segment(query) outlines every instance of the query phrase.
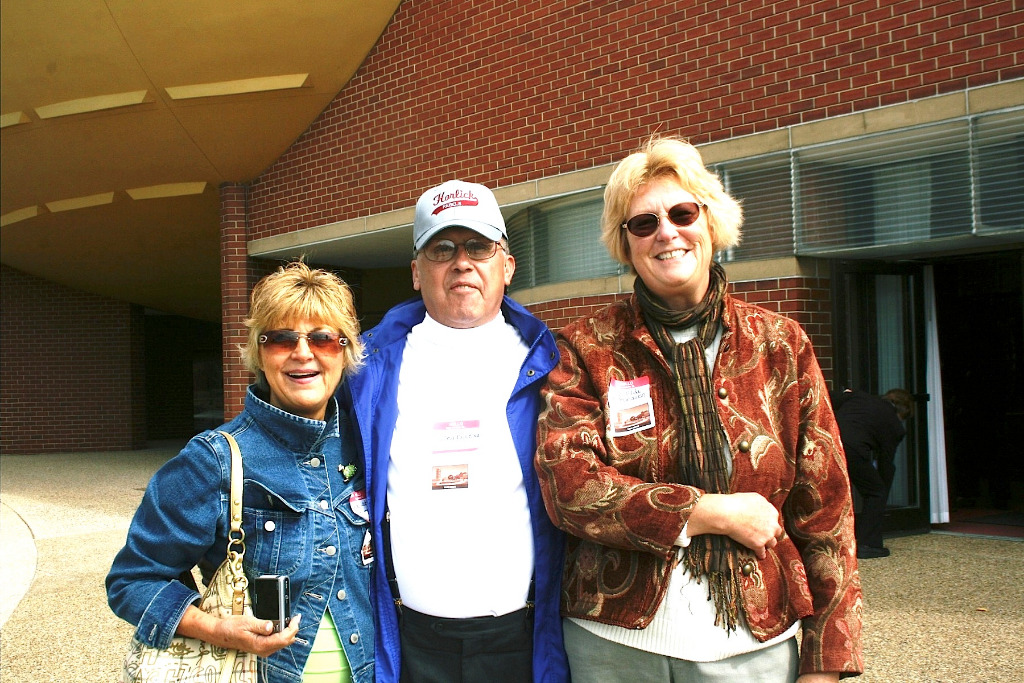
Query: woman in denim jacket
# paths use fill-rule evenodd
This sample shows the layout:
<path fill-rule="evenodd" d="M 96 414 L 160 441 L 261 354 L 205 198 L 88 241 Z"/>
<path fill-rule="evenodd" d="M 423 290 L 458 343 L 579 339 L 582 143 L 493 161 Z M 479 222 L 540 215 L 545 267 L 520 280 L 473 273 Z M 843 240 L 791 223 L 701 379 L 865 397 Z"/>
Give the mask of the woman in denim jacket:
<path fill-rule="evenodd" d="M 243 526 L 246 547 L 243 564 L 250 583 L 261 574 L 289 575 L 292 615 L 289 625 L 275 634 L 272 622 L 245 615 L 221 619 L 197 609 L 198 593 L 178 578 L 198 563 L 207 581 L 225 556 L 231 459 L 226 439 L 213 430 L 200 434 L 154 475 L 106 581 L 109 604 L 117 615 L 137 626 L 135 637 L 146 645 L 165 649 L 175 635 L 195 637 L 220 646 L 256 653 L 261 657 L 260 678 L 270 683 L 325 680 L 364 683 L 374 680 L 373 624 L 369 593 L 371 555 L 362 471 L 348 415 L 340 410 L 333 396 L 343 377 L 361 365 L 362 348 L 350 290 L 336 275 L 295 262 L 262 279 L 253 290 L 244 359 L 259 381 L 248 388 L 244 412 L 220 428 L 236 437 L 244 464 Z"/>

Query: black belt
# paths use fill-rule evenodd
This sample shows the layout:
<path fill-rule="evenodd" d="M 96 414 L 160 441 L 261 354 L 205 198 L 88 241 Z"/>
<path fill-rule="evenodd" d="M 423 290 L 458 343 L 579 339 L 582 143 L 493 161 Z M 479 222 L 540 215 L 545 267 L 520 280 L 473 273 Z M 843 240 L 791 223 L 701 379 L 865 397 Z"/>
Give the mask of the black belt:
<path fill-rule="evenodd" d="M 479 636 L 484 632 L 491 630 L 500 630 L 521 623 L 532 615 L 532 606 L 527 606 L 513 612 L 498 616 L 484 616 L 464 618 L 451 618 L 432 616 L 415 611 L 405 606 L 401 614 L 402 621 L 415 629 L 428 629 L 440 636 L 452 638 Z"/>

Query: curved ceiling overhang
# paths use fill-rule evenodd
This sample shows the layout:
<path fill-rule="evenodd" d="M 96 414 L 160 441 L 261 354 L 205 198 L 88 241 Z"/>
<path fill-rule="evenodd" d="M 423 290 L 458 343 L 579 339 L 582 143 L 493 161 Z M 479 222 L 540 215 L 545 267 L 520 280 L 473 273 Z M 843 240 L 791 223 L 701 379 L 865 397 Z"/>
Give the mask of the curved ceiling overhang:
<path fill-rule="evenodd" d="M 400 0 L 292 3 L 258 0 L 243 4 L 199 2 L 195 0 L 82 0 L 48 3 L 2 0 L 0 31 L 0 259 L 6 265 L 59 284 L 172 313 L 211 320 L 220 319 L 219 186 L 225 182 L 248 182 L 260 174 L 298 138 L 352 77 L 390 20 Z"/>

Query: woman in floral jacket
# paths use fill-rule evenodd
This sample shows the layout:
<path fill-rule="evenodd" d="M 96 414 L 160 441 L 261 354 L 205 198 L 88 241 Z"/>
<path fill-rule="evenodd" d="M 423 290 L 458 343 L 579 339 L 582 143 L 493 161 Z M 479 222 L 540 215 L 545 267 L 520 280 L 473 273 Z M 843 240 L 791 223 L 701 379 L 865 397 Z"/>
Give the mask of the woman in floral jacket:
<path fill-rule="evenodd" d="M 652 139 L 643 150 L 627 157 L 614 171 L 605 192 L 603 239 L 613 257 L 631 266 L 638 275 L 633 296 L 565 327 L 557 337 L 562 360 L 547 380 L 536 464 L 547 509 L 555 525 L 569 533 L 562 590 L 565 641 L 574 682 L 656 680 L 828 681 L 861 672 L 861 588 L 857 571 L 850 486 L 828 392 L 809 340 L 796 322 L 727 295 L 725 273 L 711 255 L 738 242 L 742 212 L 690 144 L 674 139 Z M 802 643 L 798 651 L 796 635 L 802 623 Z"/>

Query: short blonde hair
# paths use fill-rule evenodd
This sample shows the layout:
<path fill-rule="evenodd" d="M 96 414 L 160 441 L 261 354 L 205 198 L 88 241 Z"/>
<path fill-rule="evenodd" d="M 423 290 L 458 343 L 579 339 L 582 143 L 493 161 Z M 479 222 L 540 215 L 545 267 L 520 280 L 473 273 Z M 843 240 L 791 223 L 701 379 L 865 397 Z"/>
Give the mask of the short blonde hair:
<path fill-rule="evenodd" d="M 350 341 L 342 350 L 345 363 L 343 377 L 356 372 L 363 364 L 363 346 L 359 338 L 360 330 L 354 307 L 352 294 L 346 283 L 333 273 L 320 269 L 312 269 L 300 260 L 281 267 L 258 282 L 251 292 L 249 317 L 243 322 L 248 329 L 248 342 L 240 348 L 245 366 L 260 378 L 262 372 L 258 338 L 261 333 L 301 321 L 307 321 L 334 329 Z"/>
<path fill-rule="evenodd" d="M 715 252 L 739 244 L 742 215 L 740 204 L 727 193 L 717 175 L 707 170 L 697 149 L 689 143 L 678 138 L 651 136 L 641 149 L 622 160 L 612 173 L 604 193 L 604 207 L 601 224 L 601 239 L 612 257 L 620 263 L 631 265 L 631 258 L 626 231 L 620 227 L 628 218 L 629 207 L 642 185 L 658 177 L 667 176 L 673 177 L 705 207 L 706 217 Z"/>

